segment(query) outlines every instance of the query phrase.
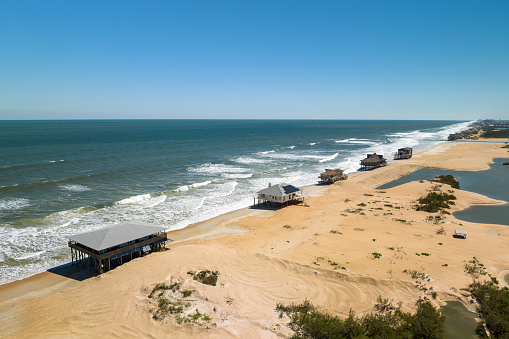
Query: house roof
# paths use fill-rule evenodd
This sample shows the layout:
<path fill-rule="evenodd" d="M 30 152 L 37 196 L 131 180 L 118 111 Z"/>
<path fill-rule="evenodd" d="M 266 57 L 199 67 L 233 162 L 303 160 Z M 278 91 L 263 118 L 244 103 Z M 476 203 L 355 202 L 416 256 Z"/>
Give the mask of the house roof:
<path fill-rule="evenodd" d="M 164 232 L 166 228 L 139 221 L 134 220 L 102 228 L 98 230 L 75 235 L 69 236 L 68 239 L 98 251 L 148 236 L 160 232 Z"/>
<path fill-rule="evenodd" d="M 368 157 L 365 159 L 361 160 L 361 163 L 379 163 L 384 161 L 387 160 L 383 158 L 383 155 L 378 155 L 375 153 L 373 154 L 368 154 Z"/>
<path fill-rule="evenodd" d="M 273 185 L 272 185 L 267 188 L 261 190 L 257 193 L 262 194 L 276 196 L 283 196 L 300 191 L 302 191 L 298 188 L 292 185 L 284 183 Z"/>
<path fill-rule="evenodd" d="M 325 169 L 325 173 L 324 171 L 322 174 L 324 173 L 328 175 L 332 175 L 341 174 L 343 173 L 343 170 L 339 169 Z"/>

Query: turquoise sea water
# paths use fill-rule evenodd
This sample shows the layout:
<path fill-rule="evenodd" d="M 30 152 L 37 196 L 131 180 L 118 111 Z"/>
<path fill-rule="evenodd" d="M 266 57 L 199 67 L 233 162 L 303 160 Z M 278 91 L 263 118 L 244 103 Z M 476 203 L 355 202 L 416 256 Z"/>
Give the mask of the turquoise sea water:
<path fill-rule="evenodd" d="M 495 159 L 488 170 L 476 171 L 447 171 L 435 169 L 424 169 L 418 170 L 389 183 L 378 187 L 378 189 L 386 189 L 400 185 L 408 182 L 420 180 L 429 180 L 433 179 L 438 175 L 452 175 L 457 178 L 461 189 L 477 193 L 499 200 L 509 202 L 509 191 L 505 186 L 509 181 L 509 167 L 501 165 L 503 163 L 509 161 L 509 159 L 504 158 L 502 159 Z M 459 219 L 471 222 L 509 225 L 509 203 L 498 205 L 479 205 L 454 213 L 454 216 Z"/>
<path fill-rule="evenodd" d="M 397 148 L 409 146 L 419 151 L 445 141 L 449 133 L 463 129 L 469 123 L 453 121 L 408 121 L 228 120 L 108 120 L 102 121 L 0 121 L 0 284 L 28 276 L 70 261 L 66 236 L 92 230 L 123 221 L 137 219 L 176 229 L 252 204 L 254 193 L 272 183 L 286 182 L 296 185 L 316 184 L 318 174 L 326 168 L 341 168 L 349 172 L 358 170 L 360 160 L 373 151 L 390 159 Z"/>

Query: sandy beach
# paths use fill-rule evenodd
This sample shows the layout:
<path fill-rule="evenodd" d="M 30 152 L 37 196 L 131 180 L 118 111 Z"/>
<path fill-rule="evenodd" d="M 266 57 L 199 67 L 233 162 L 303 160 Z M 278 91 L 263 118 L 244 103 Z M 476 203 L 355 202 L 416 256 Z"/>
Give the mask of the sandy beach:
<path fill-rule="evenodd" d="M 489 274 L 502 280 L 502 274 L 509 269 L 509 232 L 507 226 L 469 223 L 447 215 L 441 224 L 425 222 L 428 213 L 415 211 L 412 207 L 418 198 L 425 195 L 433 184 L 427 181 L 413 182 L 382 191 L 377 187 L 418 169 L 427 167 L 448 170 L 486 170 L 494 158 L 508 158 L 509 154 L 499 143 L 483 142 L 455 142 L 442 144 L 417 154 L 411 159 L 394 162 L 385 167 L 350 175 L 349 179 L 329 186 L 313 186 L 306 189 L 306 205 L 296 205 L 277 210 L 244 208 L 170 233 L 166 251 L 135 259 L 100 276 L 88 277 L 86 271 L 63 274 L 45 272 L 29 278 L 0 286 L 0 337 L 10 338 L 129 337 L 154 338 L 273 338 L 291 335 L 286 319 L 280 319 L 275 311 L 276 304 L 309 301 L 332 314 L 345 316 L 353 309 L 357 315 L 372 311 L 378 296 L 390 299 L 407 311 L 413 310 L 416 300 L 435 291 L 437 307 L 447 300 L 463 300 L 462 291 L 473 279 L 463 271 L 465 263 L 475 257 L 486 267 Z M 154 320 L 151 312 L 156 306 L 153 298 L 148 297 L 156 284 L 181 280 L 183 288 L 193 291 L 189 313 L 206 314 L 212 320 L 199 323 L 178 324 L 174 318 Z M 475 193 L 454 189 L 447 186 L 443 190 L 452 190 L 458 199 L 450 212 L 466 208 L 474 204 L 496 204 L 505 203 Z M 218 286 L 208 286 L 193 280 L 187 272 L 206 269 L 219 271 Z M 428 276 L 418 283 L 404 270 L 423 272 Z M 452 237 L 455 229 L 468 230 L 468 238 L 464 240 Z M 442 226 L 446 234 L 436 234 Z M 374 253 L 381 253 L 381 258 L 375 258 Z"/>

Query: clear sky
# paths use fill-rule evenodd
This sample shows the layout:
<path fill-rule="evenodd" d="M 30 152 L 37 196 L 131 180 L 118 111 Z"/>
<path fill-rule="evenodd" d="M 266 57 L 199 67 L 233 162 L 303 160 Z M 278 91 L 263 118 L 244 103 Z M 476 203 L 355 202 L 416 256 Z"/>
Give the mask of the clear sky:
<path fill-rule="evenodd" d="M 481 118 L 509 118 L 509 1 L 431 0 L 422 1 L 346 0 L 322 1 L 244 0 L 126 1 L 58 1 L 0 0 L 0 119 L 203 118 L 420 119 L 467 120 Z"/>

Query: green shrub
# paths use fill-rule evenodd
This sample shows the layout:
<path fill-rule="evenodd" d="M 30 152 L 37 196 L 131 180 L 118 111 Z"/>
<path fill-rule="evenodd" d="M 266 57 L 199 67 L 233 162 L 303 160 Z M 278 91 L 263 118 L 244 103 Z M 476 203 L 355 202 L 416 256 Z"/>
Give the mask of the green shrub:
<path fill-rule="evenodd" d="M 507 130 L 489 130 L 483 133 L 482 136 L 482 137 L 487 138 L 509 138 L 509 129 L 505 129 Z"/>
<path fill-rule="evenodd" d="M 454 205 L 454 202 L 451 200 L 456 200 L 456 196 L 449 194 L 441 192 L 440 193 L 434 192 L 430 192 L 426 197 L 422 197 L 418 199 L 418 204 L 416 207 L 416 211 L 425 211 L 431 213 L 435 213 L 440 211 L 446 208 L 450 208 L 450 205 Z"/>
<path fill-rule="evenodd" d="M 460 187 L 459 182 L 451 175 L 439 175 L 435 178 L 436 179 L 431 181 L 436 182 L 447 184 L 449 185 L 453 188 L 455 188 L 459 189 Z"/>
<path fill-rule="evenodd" d="M 505 288 L 500 289 L 500 288 L 491 282 L 476 282 L 469 285 L 469 291 L 479 304 L 478 311 L 480 313 L 482 322 L 480 322 L 477 328 L 477 333 L 481 335 L 484 333 L 483 322 L 485 323 L 493 338 L 509 338 L 509 289 Z"/>
<path fill-rule="evenodd" d="M 216 286 L 217 281 L 219 273 L 218 271 L 204 270 L 203 271 L 199 271 L 194 274 L 193 279 L 197 281 L 207 285 Z"/>
<path fill-rule="evenodd" d="M 385 307 L 380 308 L 374 313 L 370 313 L 360 318 L 351 311 L 348 318 L 344 319 L 324 313 L 318 310 L 308 301 L 298 305 L 292 304 L 288 306 L 278 304 L 276 309 L 280 312 L 280 316 L 287 315 L 291 318 L 292 328 L 295 332 L 292 338 L 319 338 L 323 339 L 338 338 L 445 338 L 445 332 L 444 327 L 445 319 L 440 310 L 435 309 L 428 300 L 419 299 L 416 315 L 405 313 L 391 305 L 387 300 L 383 300 Z"/>
<path fill-rule="evenodd" d="M 180 289 L 181 284 L 180 282 L 176 282 L 170 285 L 169 285 L 165 283 L 161 283 L 157 284 L 149 295 L 149 299 L 150 298 L 154 296 L 156 292 L 170 290 L 174 292 Z"/>

